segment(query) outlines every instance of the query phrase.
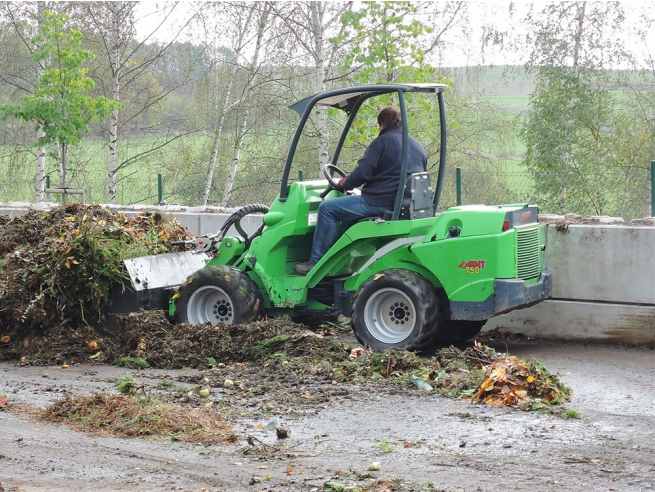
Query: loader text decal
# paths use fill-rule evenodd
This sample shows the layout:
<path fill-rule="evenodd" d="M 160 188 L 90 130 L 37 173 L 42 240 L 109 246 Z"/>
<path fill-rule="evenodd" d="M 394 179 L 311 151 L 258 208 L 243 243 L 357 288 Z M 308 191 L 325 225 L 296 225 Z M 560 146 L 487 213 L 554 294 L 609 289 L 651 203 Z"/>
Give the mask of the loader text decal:
<path fill-rule="evenodd" d="M 465 274 L 479 274 L 481 270 L 485 269 L 486 260 L 471 260 L 467 261 L 462 261 L 457 268 L 465 270 Z"/>

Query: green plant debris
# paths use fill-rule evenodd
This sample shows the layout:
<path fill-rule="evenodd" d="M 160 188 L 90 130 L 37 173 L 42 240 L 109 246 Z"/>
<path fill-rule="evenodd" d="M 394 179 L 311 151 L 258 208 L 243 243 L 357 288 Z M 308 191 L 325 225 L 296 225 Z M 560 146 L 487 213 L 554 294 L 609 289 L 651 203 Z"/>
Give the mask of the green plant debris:
<path fill-rule="evenodd" d="M 387 442 L 386 438 L 383 438 L 377 447 L 384 453 L 390 453 L 394 451 L 395 450 L 395 446 L 394 446 L 388 442 Z"/>
<path fill-rule="evenodd" d="M 150 365 L 147 360 L 141 357 L 134 358 L 132 357 L 119 357 L 115 364 L 116 366 L 121 367 L 134 368 L 139 369 L 143 369 L 150 368 Z"/>
<path fill-rule="evenodd" d="M 122 334 L 116 339 L 98 339 L 103 355 L 90 361 L 89 335 L 68 329 L 51 329 L 46 337 L 32 340 L 27 348 L 21 346 L 13 358 L 24 357 L 23 363 L 111 363 L 136 369 L 150 367 L 160 369 L 201 369 L 176 377 L 176 382 L 221 389 L 231 398 L 258 399 L 254 405 L 241 407 L 268 414 L 311 410 L 362 387 L 373 386 L 378 391 L 405 391 L 417 396 L 429 398 L 436 394 L 480 404 L 509 406 L 525 410 L 564 414 L 563 404 L 570 399 L 571 391 L 536 360 L 523 361 L 478 343 L 463 350 L 453 346 L 442 348 L 429 357 L 397 349 L 376 353 L 341 341 L 329 332 L 311 331 L 285 317 L 276 317 L 242 325 L 172 325 L 161 311 L 144 311 L 118 316 Z M 204 406 L 197 393 L 180 390 L 170 396 L 172 401 Z M 434 389 L 429 392 L 417 389 L 416 381 L 424 382 Z M 231 404 L 239 406 L 241 400 L 233 399 Z"/>
<path fill-rule="evenodd" d="M 576 419 L 580 418 L 579 414 L 577 411 L 570 409 L 566 409 L 561 413 L 561 417 L 565 419 Z"/>
<path fill-rule="evenodd" d="M 161 312 L 131 313 L 120 318 L 122 325 L 121 349 L 125 356 L 136 356 L 140 340 L 146 340 L 148 349 L 143 356 L 152 367 L 174 369 L 183 367 L 204 368 L 209 357 L 214 358 L 218 368 L 228 365 L 262 371 L 269 377 L 281 382 L 287 378 L 302 377 L 319 384 L 386 385 L 403 388 L 408 391 L 419 392 L 414 381 L 420 380 L 430 385 L 435 391 L 452 398 L 461 398 L 493 406 L 510 406 L 527 410 L 545 411 L 570 399 L 571 391 L 536 360 L 524 361 L 510 355 L 497 353 L 494 349 L 478 343 L 464 350 L 451 346 L 440 349 L 431 357 L 420 357 L 416 353 L 395 349 L 379 353 L 358 349 L 359 356 L 353 357 L 353 349 L 349 344 L 333 341 L 283 317 L 267 319 L 245 325 L 178 325 L 173 330 Z M 279 400 L 299 404 L 321 403 L 327 396 L 299 390 L 282 395 Z M 225 377 L 209 371 L 208 376 L 213 386 L 223 387 Z M 267 393 L 265 388 L 249 386 L 248 393 Z M 192 377 L 188 382 L 200 384 L 200 379 Z"/>
<path fill-rule="evenodd" d="M 117 383 L 116 387 L 119 392 L 126 395 L 131 395 L 135 394 L 139 385 L 138 381 L 130 374 L 125 375 L 117 379 Z"/>

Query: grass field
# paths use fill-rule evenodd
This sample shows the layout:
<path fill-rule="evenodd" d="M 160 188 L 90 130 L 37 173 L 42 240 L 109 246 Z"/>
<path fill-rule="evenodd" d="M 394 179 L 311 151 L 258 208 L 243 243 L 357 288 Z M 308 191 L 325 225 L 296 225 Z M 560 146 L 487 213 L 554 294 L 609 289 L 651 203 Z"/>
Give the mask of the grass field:
<path fill-rule="evenodd" d="M 161 143 L 159 139 L 151 138 L 135 138 L 121 141 L 120 160 L 125 160 L 138 155 L 147 154 L 119 172 L 117 187 L 118 202 L 122 204 L 145 203 L 155 203 L 158 199 L 158 174 L 174 176 L 171 171 L 180 160 L 181 153 L 185 154 L 187 160 L 198 160 L 208 142 L 208 138 L 198 137 L 188 137 L 182 141 L 172 144 L 163 151 L 150 151 Z M 78 146 L 70 149 L 68 171 L 68 187 L 84 189 L 86 193 L 86 201 L 90 203 L 108 203 L 107 147 L 103 142 L 88 140 Z M 36 160 L 32 153 L 17 154 L 12 148 L 0 147 L 0 167 L 0 202 L 19 201 L 32 201 Z M 55 159 L 51 157 L 47 160 L 46 171 L 50 178 L 49 182 L 51 187 L 59 187 L 59 174 Z"/>
<path fill-rule="evenodd" d="M 159 201 L 158 174 L 162 175 L 162 197 L 166 202 L 192 206 L 201 204 L 211 139 L 198 136 L 181 139 L 166 149 L 141 160 L 119 172 L 119 181 L 117 187 L 117 201 L 121 204 L 155 204 Z M 268 147 L 265 142 L 259 141 L 256 149 L 245 146 L 241 159 L 240 170 L 230 206 L 238 206 L 253 202 L 270 201 L 278 192 L 279 173 L 282 169 L 284 153 L 279 149 L 279 156 L 267 166 L 262 165 L 262 148 Z M 87 141 L 72 151 L 68 172 L 70 188 L 85 189 L 87 203 L 109 203 L 108 197 L 107 160 L 106 148 L 99 142 Z M 10 148 L 0 148 L 0 154 L 7 157 L 0 158 L 0 202 L 33 202 L 35 158 L 31 153 L 14 154 Z M 492 175 L 505 182 L 519 194 L 528 195 L 532 184 L 519 163 L 524 151 L 517 140 L 514 151 L 509 154 L 496 157 L 485 177 L 469 172 L 469 178 L 474 181 L 486 180 Z M 124 142 L 121 152 L 124 158 L 139 154 L 155 146 L 157 142 L 153 139 L 133 139 Z M 213 196 L 221 197 L 227 173 L 229 156 L 223 156 L 223 163 L 215 174 Z M 51 157 L 47 168 L 51 187 L 59 187 L 59 179 L 55 161 Z M 480 199 L 469 194 L 464 195 L 466 203 L 479 203 Z M 261 166 L 258 170 L 248 166 L 248 162 L 254 162 Z M 310 166 L 306 164 L 305 175 L 311 178 Z M 60 201 L 61 195 L 51 195 L 51 201 Z M 280 147 L 280 142 L 273 142 L 270 147 Z M 454 191 L 454 167 L 453 178 L 449 180 Z M 70 196 L 68 200 L 76 200 L 76 196 Z"/>

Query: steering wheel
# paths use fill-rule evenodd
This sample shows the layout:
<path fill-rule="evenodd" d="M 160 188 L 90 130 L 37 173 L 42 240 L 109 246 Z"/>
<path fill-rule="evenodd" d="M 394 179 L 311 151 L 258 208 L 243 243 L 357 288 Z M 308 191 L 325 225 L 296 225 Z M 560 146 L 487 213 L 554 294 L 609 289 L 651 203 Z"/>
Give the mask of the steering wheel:
<path fill-rule="evenodd" d="M 335 165 L 328 164 L 323 167 L 322 170 L 324 177 L 328 180 L 329 185 L 325 192 L 320 196 L 323 197 L 333 189 L 343 193 L 346 191 L 344 189 L 337 180 L 336 182 L 332 176 L 330 171 L 334 171 L 342 177 L 347 177 L 346 173 Z"/>

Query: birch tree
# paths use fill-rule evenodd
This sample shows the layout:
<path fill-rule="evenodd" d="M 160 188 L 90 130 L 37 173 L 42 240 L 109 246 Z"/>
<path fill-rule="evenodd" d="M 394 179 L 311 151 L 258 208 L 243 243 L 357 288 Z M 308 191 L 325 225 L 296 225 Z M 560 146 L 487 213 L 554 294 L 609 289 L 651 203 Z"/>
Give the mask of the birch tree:
<path fill-rule="evenodd" d="M 218 3 L 207 3 L 201 15 L 206 45 L 214 55 L 212 69 L 207 78 L 208 85 L 214 86 L 210 91 L 214 114 L 208 118 L 213 137 L 202 199 L 203 205 L 207 205 L 215 188 L 215 177 L 221 165 L 221 155 L 230 154 L 229 165 L 220 201 L 221 206 L 227 206 L 232 196 L 245 139 L 256 120 L 263 117 L 262 109 L 253 114 L 253 108 L 260 100 L 259 95 L 271 80 L 273 71 L 279 70 L 281 66 L 270 61 L 279 50 L 271 41 L 271 2 L 224 2 Z M 269 104 L 263 102 L 264 113 Z M 234 136 L 228 137 L 228 129 Z"/>
<path fill-rule="evenodd" d="M 352 10 L 353 2 L 326 2 L 313 1 L 309 2 L 274 3 L 274 12 L 276 16 L 284 24 L 286 35 L 292 37 L 305 55 L 310 58 L 314 71 L 314 93 L 326 91 L 329 82 L 341 77 L 339 72 L 331 69 L 337 65 L 338 55 L 343 46 L 343 42 L 329 42 L 334 38 L 342 39 L 346 26 L 341 20 L 343 15 Z M 327 113 L 325 107 L 317 107 L 315 115 L 319 162 L 321 166 L 328 164 L 329 154 L 329 133 L 327 121 Z"/>
<path fill-rule="evenodd" d="M 580 213 L 603 214 L 617 209 L 625 169 L 622 165 L 622 157 L 616 152 L 621 146 L 617 139 L 621 133 L 619 113 L 620 101 L 616 99 L 617 73 L 609 69 L 625 59 L 625 51 L 619 37 L 625 17 L 620 2 L 564 2 L 549 4 L 540 11 L 528 14 L 526 21 L 530 32 L 528 40 L 531 51 L 528 68 L 536 74 L 536 87 L 530 98 L 530 114 L 521 132 L 527 147 L 525 162 L 541 193 L 541 200 L 545 205 L 562 213 L 573 211 Z"/>
<path fill-rule="evenodd" d="M 29 42 L 32 37 L 26 30 L 29 26 L 35 24 L 37 32 L 42 31 L 44 19 L 43 14 L 54 7 L 53 2 L 37 1 L 35 11 L 32 3 L 19 4 L 15 2 L 3 2 L 0 6 L 5 17 L 9 19 L 14 32 L 21 41 L 22 46 L 30 58 L 39 47 Z M 16 71 L 4 69 L 0 72 L 0 79 L 12 86 L 21 93 L 26 94 L 33 93 L 48 61 L 45 59 L 28 67 L 21 63 L 15 63 L 11 65 L 17 67 Z M 34 183 L 34 201 L 38 203 L 43 202 L 45 191 L 46 161 L 46 145 L 36 145 L 36 163 Z M 37 141 L 44 141 L 45 134 L 41 125 L 37 124 L 35 134 Z M 34 78 L 29 75 L 30 68 L 34 68 Z M 4 55 L 10 55 L 6 51 Z"/>
<path fill-rule="evenodd" d="M 138 125 L 138 120 L 146 113 L 160 104 L 174 91 L 187 82 L 196 60 L 189 60 L 189 66 L 179 81 L 162 86 L 153 83 L 153 74 L 158 64 L 168 56 L 181 31 L 186 27 L 190 19 L 172 31 L 164 43 L 155 43 L 149 42 L 156 32 L 163 28 L 169 19 L 176 14 L 175 4 L 164 10 L 160 23 L 140 41 L 135 40 L 135 13 L 138 2 L 90 2 L 81 4 L 87 20 L 94 32 L 103 57 L 107 61 L 108 75 L 105 79 L 99 72 L 96 76 L 101 80 L 106 79 L 110 83 L 102 85 L 103 93 L 110 95 L 115 101 L 125 101 L 124 109 L 117 109 L 112 113 L 108 127 L 108 186 L 110 203 L 117 203 L 117 193 L 118 173 L 168 145 L 182 136 L 194 132 L 193 127 L 169 136 L 151 145 L 150 149 L 137 154 L 126 155 L 121 159 L 119 150 L 122 134 L 126 133 L 130 125 Z"/>
<path fill-rule="evenodd" d="M 242 115 L 241 128 L 235 133 L 234 149 L 230 169 L 225 185 L 221 206 L 226 207 L 229 203 L 234 185 L 240 157 L 243 139 L 247 132 L 250 109 L 244 102 L 247 96 L 251 95 L 256 84 L 260 76 L 260 57 L 266 32 L 268 25 L 268 21 L 271 10 L 271 2 L 265 2 L 257 13 L 256 36 L 254 50 L 251 58 L 247 63 L 247 79 L 239 105 Z"/>

